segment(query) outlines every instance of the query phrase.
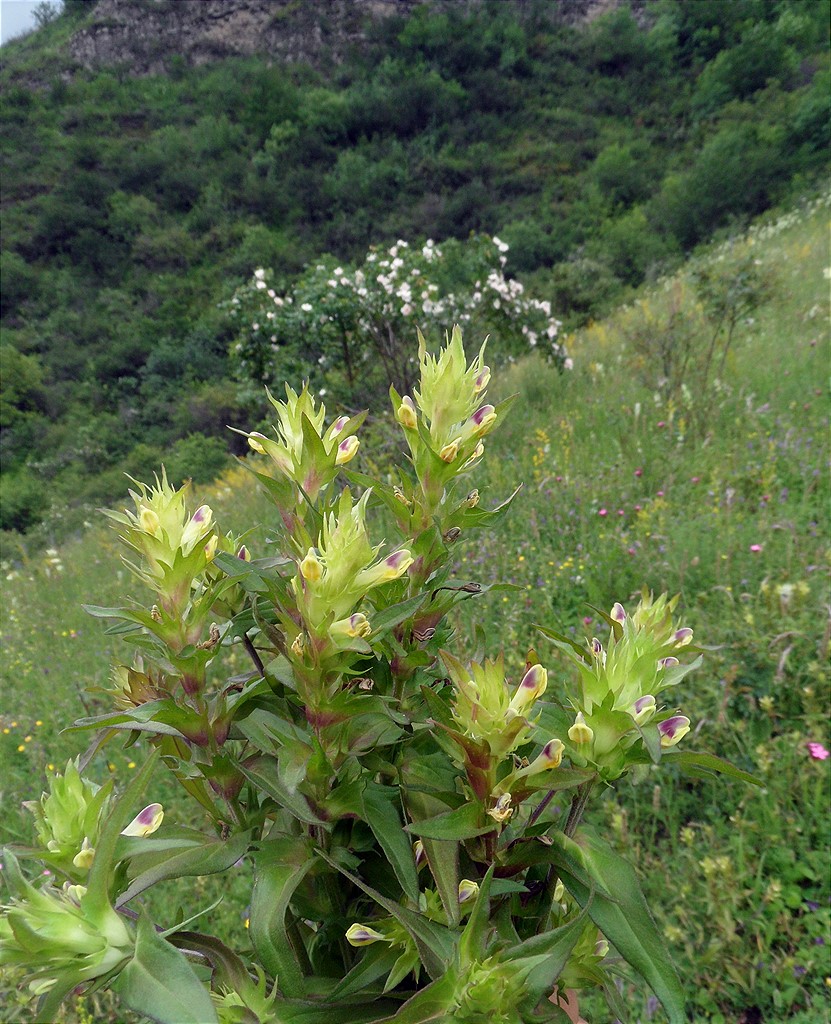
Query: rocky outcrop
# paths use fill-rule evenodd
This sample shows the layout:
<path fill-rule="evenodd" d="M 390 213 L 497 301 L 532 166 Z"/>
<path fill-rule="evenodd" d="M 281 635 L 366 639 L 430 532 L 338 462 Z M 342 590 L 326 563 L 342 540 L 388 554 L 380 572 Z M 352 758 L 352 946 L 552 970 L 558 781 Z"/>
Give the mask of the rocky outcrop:
<path fill-rule="evenodd" d="M 88 21 L 73 36 L 69 45 L 73 59 L 90 70 L 117 64 L 138 75 L 159 73 L 169 69 L 171 57 L 179 56 L 189 65 L 199 65 L 227 57 L 265 54 L 279 60 L 319 62 L 338 61 L 347 48 L 362 40 L 366 19 L 409 12 L 420 0 L 99 0 Z"/>
<path fill-rule="evenodd" d="M 348 49 L 363 42 L 368 20 L 409 13 L 424 2 L 433 7 L 474 7 L 482 3 L 512 3 L 519 11 L 530 6 L 525 0 L 99 0 L 82 27 L 72 36 L 69 46 L 71 55 L 79 65 L 90 70 L 116 66 L 133 75 L 164 73 L 171 68 L 171 59 L 178 57 L 187 65 L 198 65 L 232 56 L 262 54 L 279 61 L 305 61 L 322 67 L 340 61 Z M 550 0 L 551 17 L 573 24 L 588 21 L 619 6 L 626 0 Z M 632 8 L 644 8 L 650 0 L 634 0 Z"/>

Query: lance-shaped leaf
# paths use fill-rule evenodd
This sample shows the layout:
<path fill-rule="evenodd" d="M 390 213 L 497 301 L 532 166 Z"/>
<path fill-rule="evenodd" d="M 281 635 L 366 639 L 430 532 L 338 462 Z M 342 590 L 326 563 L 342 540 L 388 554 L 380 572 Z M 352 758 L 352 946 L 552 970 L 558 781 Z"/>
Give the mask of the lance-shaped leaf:
<path fill-rule="evenodd" d="M 506 959 L 515 963 L 517 971 L 524 975 L 524 986 L 527 993 L 527 1005 L 530 1010 L 545 996 L 550 994 L 584 928 L 586 912 L 593 898 L 593 891 L 590 891 L 588 903 L 575 918 L 560 927 L 532 937 L 508 950 L 504 955 Z"/>
<path fill-rule="evenodd" d="M 143 912 L 138 921 L 135 952 L 112 984 L 112 988 L 129 1008 L 161 1024 L 215 1024 L 218 1019 L 208 991 L 182 953 L 158 934 L 151 920 Z"/>
<path fill-rule="evenodd" d="M 206 836 L 194 830 L 182 830 L 189 834 L 170 840 L 137 839 L 125 844 L 124 857 L 131 857 L 129 872 L 133 877 L 128 887 L 117 899 L 116 906 L 121 907 L 136 896 L 161 880 L 186 876 L 200 876 L 227 870 L 247 852 L 250 838 L 249 832 L 236 834 L 226 841 Z"/>
<path fill-rule="evenodd" d="M 684 1024 L 686 1019 L 684 994 L 677 974 L 668 954 L 665 941 L 661 938 L 643 895 L 633 868 L 592 830 L 585 826 L 580 832 L 577 845 L 561 833 L 552 833 L 553 847 L 563 854 L 563 864 L 559 865 L 560 876 L 566 887 L 579 904 L 587 909 L 589 915 L 604 935 L 650 985 L 662 1003 L 672 1024 Z M 591 884 L 568 869 L 566 863 L 581 863 L 592 882 L 599 884 L 593 893 Z M 612 900 L 606 894 L 607 890 L 615 895 Z"/>
<path fill-rule="evenodd" d="M 441 977 L 453 957 L 455 947 L 452 934 L 444 927 L 420 914 L 384 897 L 380 892 L 365 883 L 324 852 L 318 849 L 316 854 L 331 865 L 379 904 L 405 928 L 415 942 L 425 968 L 432 978 Z"/>
<path fill-rule="evenodd" d="M 304 990 L 301 958 L 305 959 L 305 950 L 295 950 L 289 940 L 287 924 L 291 922 L 289 905 L 295 891 L 315 863 L 310 847 L 299 838 L 286 838 L 264 842 L 256 859 L 255 879 L 251 900 L 249 927 L 252 942 L 260 960 L 267 971 L 278 978 L 281 991 L 292 999 L 301 996 Z"/>
<path fill-rule="evenodd" d="M 358 993 L 365 992 L 372 984 L 392 971 L 400 956 L 400 950 L 380 941 L 368 947 L 356 965 L 343 977 L 330 994 L 329 999 L 336 1000 L 351 997 Z"/>
<path fill-rule="evenodd" d="M 447 1024 L 454 1019 L 452 1010 L 456 1007 L 456 991 L 459 980 L 458 968 L 451 967 L 443 976 L 421 990 L 397 1010 L 395 1014 L 385 1018 L 377 1024 L 429 1024 L 429 1022 L 440 1022 Z"/>
<path fill-rule="evenodd" d="M 495 821 L 487 817 L 480 803 L 466 803 L 459 807 L 446 811 L 427 819 L 414 822 L 406 826 L 407 831 L 423 839 L 452 840 L 462 840 L 493 832 L 496 827 Z"/>
<path fill-rule="evenodd" d="M 87 886 L 86 904 L 91 915 L 102 914 L 109 903 L 109 894 L 115 864 L 116 852 L 122 830 L 135 813 L 143 792 L 157 763 L 159 751 L 154 751 L 133 778 L 122 796 L 116 803 L 104 823 L 96 845 L 95 857 L 90 870 Z"/>
<path fill-rule="evenodd" d="M 414 903 L 418 903 L 419 889 L 415 862 L 410 841 L 402 829 L 403 824 L 400 812 L 400 793 L 398 787 L 384 786 L 369 781 L 363 791 L 362 798 L 363 817 L 368 824 L 391 864 L 403 891 Z"/>
<path fill-rule="evenodd" d="M 699 753 L 685 750 L 663 751 L 663 760 L 665 764 L 675 764 L 689 774 L 705 777 L 711 777 L 717 773 L 757 786 L 764 786 L 763 782 L 754 776 L 738 768 L 729 762 L 715 755 L 704 752 Z"/>

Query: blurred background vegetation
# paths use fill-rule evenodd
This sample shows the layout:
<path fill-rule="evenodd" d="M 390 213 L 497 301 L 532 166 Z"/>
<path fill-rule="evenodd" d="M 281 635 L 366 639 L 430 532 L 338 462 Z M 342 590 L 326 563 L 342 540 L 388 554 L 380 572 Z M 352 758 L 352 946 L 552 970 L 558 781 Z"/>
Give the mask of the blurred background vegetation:
<path fill-rule="evenodd" d="M 507 268 L 572 328 L 612 308 L 633 288 L 673 268 L 697 245 L 804 190 L 828 168 L 830 86 L 827 0 L 656 0 L 631 12 L 625 4 L 587 24 L 565 24 L 549 2 L 424 5 L 365 23 L 363 39 L 338 63 L 280 63 L 256 57 L 223 59 L 195 68 L 174 51 L 163 55 L 167 73 L 137 77 L 127 65 L 85 72 L 69 57 L 68 40 L 95 15 L 95 0 L 74 0 L 44 12 L 39 31 L 3 46 L 1 146 L 3 167 L 0 529 L 13 550 L 23 533 L 36 543 L 63 535 L 124 490 L 124 472 L 145 476 L 164 459 L 171 477 L 208 481 L 222 468 L 234 443 L 225 426 L 257 420 L 227 361 L 233 328 L 222 305 L 257 266 L 274 269 L 276 288 L 289 289 L 307 263 L 326 252 L 347 263 L 375 244 L 496 234 L 510 245 Z"/>

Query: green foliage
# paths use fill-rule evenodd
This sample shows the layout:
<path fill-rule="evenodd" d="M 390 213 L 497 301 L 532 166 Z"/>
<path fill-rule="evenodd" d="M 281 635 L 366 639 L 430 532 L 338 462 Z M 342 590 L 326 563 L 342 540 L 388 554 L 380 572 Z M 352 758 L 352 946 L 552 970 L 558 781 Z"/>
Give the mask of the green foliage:
<path fill-rule="evenodd" d="M 3 327 L 15 332 L 14 346 L 43 365 L 42 406 L 49 423 L 20 419 L 2 451 L 23 451 L 34 432 L 71 447 L 68 423 L 80 416 L 110 435 L 104 416 L 119 416 L 121 444 L 170 444 L 194 429 L 182 421 L 190 353 L 199 348 L 202 382 L 225 387 L 229 339 L 209 313 L 260 267 L 272 267 L 281 296 L 328 252 L 338 265 L 355 264 L 369 248 L 432 237 L 440 244 L 476 233 L 499 236 L 511 245 L 506 271 L 575 325 L 607 308 L 610 301 L 734 220 L 751 217 L 787 194 L 793 180 L 809 181 L 827 166 L 829 111 L 827 2 L 751 1 L 653 4 L 642 25 L 624 7 L 581 27 L 564 25 L 546 5 L 486 4 L 417 9 L 367 23 L 365 41 L 331 67 L 265 65 L 259 58 L 224 60 L 196 68 L 172 58 L 170 74 L 136 78 L 117 68 L 82 75 L 67 57 L 66 41 L 95 11 L 95 3 L 77 0 L 41 29 L 4 49 L 3 159 L 4 167 Z M 107 494 L 120 453 L 79 464 L 68 450 L 47 480 L 57 502 L 76 504 L 88 493 Z M 292 19 L 300 9 L 290 4 L 280 16 Z M 202 340 L 190 345 L 197 322 Z"/>

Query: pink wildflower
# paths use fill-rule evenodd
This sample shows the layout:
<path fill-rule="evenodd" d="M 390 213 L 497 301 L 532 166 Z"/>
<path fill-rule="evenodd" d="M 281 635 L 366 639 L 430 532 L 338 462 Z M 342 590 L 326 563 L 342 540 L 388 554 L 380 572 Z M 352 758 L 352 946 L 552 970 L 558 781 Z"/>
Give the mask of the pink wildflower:
<path fill-rule="evenodd" d="M 760 553 L 762 550 L 762 545 L 758 544 L 751 544 L 750 547 L 750 551 L 754 553 Z"/>
<path fill-rule="evenodd" d="M 811 758 L 817 760 L 826 760 L 831 756 L 831 752 L 820 743 L 814 742 L 809 742 L 807 745 Z"/>
<path fill-rule="evenodd" d="M 607 516 L 607 509 L 605 508 L 601 508 L 598 512 L 599 516 L 603 517 Z"/>

